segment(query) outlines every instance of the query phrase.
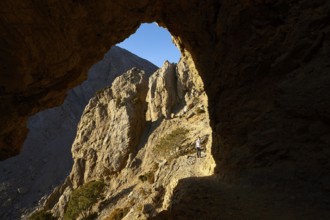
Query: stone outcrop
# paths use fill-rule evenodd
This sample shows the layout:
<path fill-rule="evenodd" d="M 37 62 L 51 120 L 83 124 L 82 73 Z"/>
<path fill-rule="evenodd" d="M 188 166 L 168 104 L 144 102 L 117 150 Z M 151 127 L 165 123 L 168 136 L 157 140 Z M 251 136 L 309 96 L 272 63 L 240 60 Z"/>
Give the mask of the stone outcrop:
<path fill-rule="evenodd" d="M 176 93 L 176 72 L 175 67 L 177 66 L 166 61 L 161 69 L 155 72 L 149 79 L 149 88 L 147 98 L 148 106 L 147 117 L 146 115 L 147 120 L 154 121 L 161 117 L 170 118 L 172 109 L 176 103 L 177 96 Z"/>
<path fill-rule="evenodd" d="M 56 189 L 45 204 L 44 208 L 51 209 L 54 215 L 61 218 L 65 215 L 73 191 L 92 181 L 103 181 L 107 186 L 104 192 L 105 197 L 91 208 L 88 215 L 97 214 L 100 218 L 111 216 L 116 210 L 123 207 L 131 210 L 126 219 L 146 218 L 153 216 L 170 205 L 173 191 L 180 179 L 195 176 L 212 175 L 215 163 L 210 153 L 212 140 L 207 111 L 205 107 L 207 100 L 205 93 L 195 97 L 188 98 L 190 91 L 185 85 L 191 85 L 190 78 L 183 78 L 178 76 L 185 70 L 185 74 L 190 74 L 181 60 L 178 65 L 165 62 L 163 67 L 154 73 L 149 79 L 149 87 L 147 83 L 147 77 L 137 69 L 133 69 L 118 77 L 113 83 L 111 88 L 107 88 L 101 91 L 91 100 L 85 109 L 78 127 L 77 135 L 72 148 L 74 163 L 71 173 L 64 184 Z M 158 94 L 159 100 L 165 100 L 169 97 L 167 91 L 175 88 L 175 92 L 171 93 L 173 101 L 172 107 L 166 101 L 158 104 L 158 108 L 175 116 L 167 119 L 160 118 L 155 122 L 147 122 L 146 110 L 150 103 L 145 102 L 150 91 L 163 91 Z M 205 150 L 203 158 L 197 159 L 195 155 L 194 142 L 198 135 L 202 137 Z M 176 90 L 177 86 L 182 89 L 181 94 L 193 103 L 188 110 L 184 108 L 185 101 L 180 100 Z M 170 86 L 163 83 L 164 75 L 159 73 L 173 74 Z M 125 195 L 118 198 L 117 193 L 129 189 L 130 196 Z M 144 213 L 139 207 L 150 207 L 148 213 Z M 177 110 L 177 115 L 172 112 L 172 108 Z M 133 199 L 135 205 L 130 205 Z M 201 82 L 200 78 L 195 80 Z M 202 105 L 204 111 L 200 110 Z"/>
<path fill-rule="evenodd" d="M 67 179 L 63 186 L 55 190 L 48 200 L 46 204 L 56 203 L 53 209 L 54 214 L 62 217 L 70 195 L 73 190 L 92 180 L 105 179 L 115 175 L 125 167 L 129 156 L 136 153 L 136 150 L 146 123 L 144 116 L 147 106 L 145 101 L 148 87 L 148 77 L 143 71 L 133 68 L 115 79 L 112 86 L 99 91 L 89 102 L 84 111 L 78 126 L 77 135 L 72 147 L 72 154 L 74 162 L 70 175 Z"/>
<path fill-rule="evenodd" d="M 322 213 L 327 205 L 330 165 L 327 159 L 330 154 L 328 149 L 329 131 L 329 44 L 329 1 L 325 0 L 278 0 L 217 0 L 167 1 L 159 0 L 127 1 L 55 1 L 33 1 L 5 0 L 0 3 L 1 61 L 0 68 L 2 72 L 1 77 L 0 136 L 1 158 L 6 158 L 18 153 L 26 133 L 25 125 L 28 117 L 35 112 L 61 102 L 67 89 L 82 80 L 84 73 L 90 65 L 100 58 L 108 47 L 121 41 L 133 33 L 141 22 L 157 22 L 168 29 L 171 33 L 190 69 L 202 77 L 209 100 L 210 118 L 214 134 L 212 153 L 217 163 L 217 175 L 221 180 L 238 187 L 251 187 L 266 197 L 276 191 L 286 201 L 295 198 L 288 207 L 280 208 L 282 214 L 290 212 L 292 218 L 299 218 L 300 210 L 305 208 L 298 202 L 304 200 L 305 204 L 310 204 L 310 213 Z M 269 189 L 262 192 L 262 187 Z"/>
<path fill-rule="evenodd" d="M 144 72 L 137 69 L 132 69 L 115 79 L 111 87 L 99 92 L 96 97 L 91 99 L 85 109 L 81 120 L 78 127 L 77 135 L 72 147 L 72 153 L 74 161 L 74 165 L 70 175 L 70 179 L 74 188 L 76 188 L 86 182 L 95 179 L 102 179 L 119 172 L 123 169 L 130 154 L 133 154 L 136 149 L 145 126 L 145 120 L 143 116 L 147 107 L 145 100 L 147 89 L 147 77 Z"/>
<path fill-rule="evenodd" d="M 146 115 L 146 121 L 156 121 L 160 118 L 164 118 L 168 119 L 176 115 L 180 109 L 180 108 L 184 108 L 180 114 L 186 113 L 195 103 L 193 103 L 197 97 L 201 95 L 204 92 L 200 77 L 197 75 L 193 75 L 192 71 L 189 71 L 188 67 L 182 59 L 178 64 L 174 64 L 167 61 L 164 63 L 163 67 L 156 71 L 149 79 L 149 88 L 147 96 L 148 108 Z M 199 107 L 203 108 L 203 104 Z"/>
<path fill-rule="evenodd" d="M 149 62 L 123 49 L 114 46 L 111 50 L 107 52 L 102 60 L 92 66 L 88 73 L 88 79 L 80 85 L 69 91 L 67 96 L 62 105 L 39 113 L 30 118 L 28 126 L 29 133 L 23 147 L 22 153 L 15 157 L 0 162 L 0 200 L 4 201 L 0 206 L 0 219 L 20 219 L 21 214 L 27 212 L 31 209 L 36 206 L 39 200 L 47 195 L 68 176 L 72 167 L 73 163 L 71 151 L 71 147 L 75 137 L 78 123 L 82 113 L 90 98 L 94 96 L 96 92 L 106 87 L 111 85 L 113 80 L 122 73 L 134 67 L 138 67 L 144 70 L 148 76 L 158 68 Z"/>

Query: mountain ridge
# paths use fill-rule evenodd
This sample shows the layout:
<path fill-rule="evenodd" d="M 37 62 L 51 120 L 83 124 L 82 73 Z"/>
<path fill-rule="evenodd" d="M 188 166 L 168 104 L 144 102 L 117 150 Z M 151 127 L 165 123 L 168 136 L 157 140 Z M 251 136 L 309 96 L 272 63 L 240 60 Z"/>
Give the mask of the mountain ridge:
<path fill-rule="evenodd" d="M 106 219 L 115 214 L 117 209 L 124 209 L 130 212 L 123 215 L 124 219 L 147 219 L 168 208 L 171 204 L 171 198 L 178 181 L 186 177 L 207 176 L 213 174 L 215 163 L 211 155 L 212 131 L 209 122 L 207 108 L 207 97 L 204 91 L 197 89 L 201 79 L 194 77 L 182 59 L 177 65 L 167 62 L 147 79 L 143 71 L 134 68 L 117 77 L 111 86 L 100 91 L 91 99 L 86 107 L 79 123 L 77 135 L 72 147 L 74 162 L 71 172 L 62 185 L 58 186 L 48 198 L 43 206 L 45 210 L 50 210 L 58 219 L 82 219 L 88 217 Z M 86 198 L 95 201 L 89 203 L 88 207 L 81 208 L 78 204 L 81 198 L 76 196 L 77 192 L 82 192 L 95 183 L 96 187 L 100 184 L 104 186 L 104 190 L 98 191 L 98 200 Z M 195 147 L 194 143 L 197 136 L 201 137 L 205 152 L 202 158 L 196 158 Z M 126 192 L 119 197 L 120 192 Z M 195 81 L 199 81 L 196 86 Z"/>
<path fill-rule="evenodd" d="M 91 97 L 99 90 L 111 84 L 114 78 L 131 68 L 136 66 L 145 70 L 148 76 L 158 68 L 156 66 L 124 49 L 114 46 L 104 55 L 104 59 L 93 65 L 88 73 L 88 79 L 80 85 L 69 91 L 66 98 L 61 106 L 46 110 L 35 115 L 30 118 L 28 125 L 30 131 L 26 140 L 21 154 L 15 157 L 0 162 L 0 166 L 5 168 L 0 170 L 0 197 L 3 203 L 0 207 L 0 217 L 4 219 L 17 219 L 21 212 L 24 212 L 31 207 L 36 206 L 39 199 L 51 192 L 54 187 L 62 182 L 69 172 L 72 165 L 72 158 L 70 150 L 76 133 L 76 128 L 83 110 Z M 7 208 L 14 205 L 14 209 Z"/>

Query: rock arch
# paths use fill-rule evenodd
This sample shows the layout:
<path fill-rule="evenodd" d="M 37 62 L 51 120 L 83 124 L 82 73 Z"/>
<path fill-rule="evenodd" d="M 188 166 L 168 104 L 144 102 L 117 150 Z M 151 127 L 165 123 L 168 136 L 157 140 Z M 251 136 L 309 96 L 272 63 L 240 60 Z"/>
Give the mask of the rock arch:
<path fill-rule="evenodd" d="M 213 152 L 220 176 L 229 182 L 258 186 L 265 186 L 303 192 L 303 197 L 308 198 L 307 192 L 326 192 L 330 183 L 328 159 L 330 155 L 329 147 L 330 139 L 329 66 L 329 3 L 323 0 L 311 2 L 307 0 L 288 1 L 210 0 L 203 1 L 195 0 L 166 1 L 156 0 L 131 1 L 127 0 L 115 1 L 35 1 L 3 0 L 0 4 L 1 73 L 0 80 L 1 111 L 0 158 L 4 159 L 18 153 L 26 133 L 25 125 L 27 117 L 40 110 L 60 103 L 65 95 L 66 90 L 82 81 L 88 68 L 99 59 L 109 47 L 123 40 L 136 30 L 140 23 L 155 21 L 169 30 L 190 67 L 200 74 L 204 81 L 205 89 L 209 97 L 209 107 L 215 142 Z"/>

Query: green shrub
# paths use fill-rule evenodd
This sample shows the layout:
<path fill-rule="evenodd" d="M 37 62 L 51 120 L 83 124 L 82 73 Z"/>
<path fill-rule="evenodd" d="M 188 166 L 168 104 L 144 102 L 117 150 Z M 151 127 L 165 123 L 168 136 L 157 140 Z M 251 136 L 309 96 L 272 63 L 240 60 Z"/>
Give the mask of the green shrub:
<path fill-rule="evenodd" d="M 167 135 L 161 138 L 159 142 L 155 147 L 155 152 L 164 156 L 168 157 L 173 153 L 171 152 L 175 152 L 176 148 L 178 148 L 180 149 L 186 137 L 186 135 L 189 131 L 187 129 L 180 127 L 179 127 Z"/>
<path fill-rule="evenodd" d="M 127 208 L 117 208 L 104 220 L 120 220 L 124 217 L 126 216 L 129 211 L 129 208 L 125 207 Z"/>
<path fill-rule="evenodd" d="M 148 172 L 144 174 L 139 176 L 138 178 L 143 182 L 147 181 L 152 184 L 154 181 L 154 172 Z"/>
<path fill-rule="evenodd" d="M 94 96 L 98 96 L 102 94 L 102 93 L 108 89 L 112 88 L 110 87 L 105 87 L 103 88 L 102 88 L 96 91 L 94 95 Z"/>
<path fill-rule="evenodd" d="M 58 219 L 54 217 L 51 213 L 44 210 L 40 210 L 35 212 L 27 219 L 30 220 L 55 220 Z"/>
<path fill-rule="evenodd" d="M 70 198 L 66 209 L 64 215 L 64 219 L 67 220 L 71 220 L 76 219 L 79 215 L 81 213 L 88 211 L 88 209 L 100 199 L 102 198 L 102 193 L 105 185 L 103 181 L 95 181 L 84 184 L 83 186 L 82 186 L 78 188 L 73 191 Z"/>
<path fill-rule="evenodd" d="M 140 181 L 141 180 L 143 182 L 147 181 L 148 178 L 144 175 L 146 174 L 142 175 L 141 175 L 138 177 Z"/>

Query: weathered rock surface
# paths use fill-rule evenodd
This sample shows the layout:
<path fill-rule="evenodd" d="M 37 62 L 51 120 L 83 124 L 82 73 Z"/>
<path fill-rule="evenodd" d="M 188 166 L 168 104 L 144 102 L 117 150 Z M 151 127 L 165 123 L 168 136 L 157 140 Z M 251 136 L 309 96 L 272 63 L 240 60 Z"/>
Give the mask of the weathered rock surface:
<path fill-rule="evenodd" d="M 288 201 L 295 197 L 290 206 L 279 209 L 279 213 L 290 213 L 293 219 L 305 206 L 299 205 L 300 200 L 311 206 L 317 203 L 320 208 L 310 209 L 312 213 L 322 213 L 329 204 L 325 201 L 330 197 L 328 192 L 330 163 L 327 159 L 330 155 L 328 144 L 330 127 L 329 122 L 329 51 L 330 33 L 329 14 L 330 2 L 326 0 L 311 1 L 307 0 L 254 0 L 219 0 L 165 1 L 161 0 L 119 1 L 35 1 L 4 0 L 0 2 L 1 14 L 0 36 L 1 42 L 1 76 L 0 136 L 1 158 L 6 158 L 18 152 L 24 138 L 26 119 L 33 113 L 61 101 L 67 89 L 81 80 L 83 72 L 93 63 L 100 58 L 109 46 L 119 42 L 135 31 L 140 23 L 155 21 L 168 28 L 191 70 L 202 77 L 209 100 L 211 126 L 215 132 L 212 152 L 217 164 L 217 173 L 224 182 L 241 187 L 251 187 L 266 197 L 275 191 L 279 193 L 286 191 L 282 199 Z M 269 191 L 261 191 L 262 187 L 269 187 Z"/>
<path fill-rule="evenodd" d="M 147 98 L 148 105 L 148 109 L 146 118 L 151 121 L 155 121 L 162 116 L 168 119 L 171 115 L 172 109 L 176 103 L 177 96 L 176 93 L 176 81 L 175 79 L 176 75 L 175 64 L 172 64 L 166 61 L 161 69 L 155 72 L 149 79 L 149 88 Z"/>
<path fill-rule="evenodd" d="M 170 114 L 174 114 L 171 108 L 177 108 L 177 113 L 174 117 L 166 120 L 160 118 L 155 122 L 146 122 L 146 107 L 152 103 L 145 102 L 148 88 L 147 79 L 139 70 L 133 69 L 120 76 L 113 82 L 112 87 L 99 92 L 89 103 L 85 109 L 78 127 L 77 135 L 72 148 L 74 163 L 71 173 L 66 182 L 51 195 L 45 205 L 46 209 L 52 208 L 52 212 L 59 217 L 63 217 L 72 191 L 93 180 L 101 180 L 106 183 L 105 198 L 92 209 L 100 216 L 107 217 L 118 208 L 125 206 L 131 210 L 125 219 L 136 219 L 140 214 L 142 219 L 154 215 L 170 205 L 173 190 L 180 179 L 195 176 L 203 176 L 212 174 L 215 164 L 210 153 L 212 140 L 207 111 L 205 111 L 207 100 L 205 93 L 193 98 L 191 108 L 184 113 L 184 107 L 185 101 L 179 99 L 176 89 L 179 85 L 182 90 L 181 95 L 189 97 L 189 88 L 183 85 L 190 85 L 187 80 L 192 78 L 181 60 L 180 65 L 172 64 L 165 62 L 163 67 L 154 73 L 149 80 L 149 91 L 159 91 L 158 98 L 164 101 L 169 97 L 167 91 L 176 88 L 171 94 L 171 99 L 176 100 L 170 107 L 167 102 L 160 102 L 157 107 Z M 199 159 L 195 157 L 194 141 L 198 135 L 202 137 L 205 150 L 204 157 Z M 158 73 L 173 74 L 169 85 L 163 83 L 164 75 Z M 128 189 L 129 197 L 123 195 L 118 198 L 118 192 L 124 191 Z M 150 210 L 144 213 L 138 208 L 143 206 L 149 207 Z M 182 71 L 186 71 L 187 79 L 179 77 Z M 134 199 L 134 205 L 130 205 Z M 160 200 L 155 203 L 154 199 Z M 200 111 L 201 106 L 204 111 Z"/>
<path fill-rule="evenodd" d="M 105 54 L 104 58 L 90 69 L 88 74 L 88 78 L 85 82 L 68 92 L 67 98 L 61 106 L 41 112 L 29 119 L 29 133 L 24 145 L 22 153 L 15 157 L 0 162 L 0 187 L 0 200 L 4 202 L 0 206 L 0 219 L 19 219 L 21 214 L 36 206 L 40 198 L 47 195 L 68 176 L 72 167 L 73 163 L 71 151 L 71 147 L 75 137 L 78 123 L 82 113 L 90 98 L 94 96 L 97 91 L 107 86 L 111 85 L 112 81 L 120 74 L 136 66 L 146 71 L 147 76 L 155 71 L 157 67 L 145 60 L 136 56 L 125 50 L 118 47 L 113 47 L 110 51 Z M 10 207 L 20 203 L 20 208 L 16 209 L 11 209 Z"/>
<path fill-rule="evenodd" d="M 92 98 L 85 109 L 81 120 L 78 127 L 77 135 L 72 147 L 72 152 L 74 163 L 70 178 L 74 188 L 76 188 L 86 182 L 95 179 L 103 179 L 118 172 L 125 167 L 129 154 L 132 154 L 137 146 L 145 126 L 145 118 L 140 116 L 145 114 L 147 106 L 145 100 L 147 89 L 147 77 L 142 70 L 132 69 L 117 78 L 113 83 L 111 87 L 99 92 L 96 97 Z"/>
<path fill-rule="evenodd" d="M 166 61 L 163 66 L 163 67 L 156 71 L 149 79 L 149 88 L 147 96 L 148 108 L 146 115 L 146 121 L 156 121 L 162 117 L 168 119 L 174 116 L 180 109 L 185 108 L 180 114 L 187 112 L 189 108 L 191 108 L 194 103 L 195 99 L 204 92 L 200 77 L 198 75 L 194 75 L 192 71 L 189 71 L 188 67 L 185 62 L 182 61 L 177 64 L 172 64 Z"/>

